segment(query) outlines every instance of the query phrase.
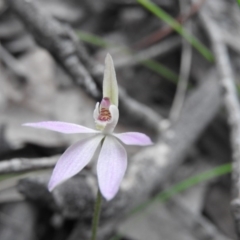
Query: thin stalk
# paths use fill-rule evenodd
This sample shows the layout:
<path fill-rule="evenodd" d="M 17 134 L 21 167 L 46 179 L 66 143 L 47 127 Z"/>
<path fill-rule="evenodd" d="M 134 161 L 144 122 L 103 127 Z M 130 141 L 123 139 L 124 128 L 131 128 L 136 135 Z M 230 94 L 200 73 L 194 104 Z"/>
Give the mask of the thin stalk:
<path fill-rule="evenodd" d="M 240 8 L 240 0 L 236 0 L 239 6 Z"/>
<path fill-rule="evenodd" d="M 92 235 L 91 240 L 96 240 L 97 232 L 99 221 L 100 214 L 101 208 L 102 196 L 100 190 L 98 189 L 96 200 L 94 208 L 94 211 L 92 223 Z"/>

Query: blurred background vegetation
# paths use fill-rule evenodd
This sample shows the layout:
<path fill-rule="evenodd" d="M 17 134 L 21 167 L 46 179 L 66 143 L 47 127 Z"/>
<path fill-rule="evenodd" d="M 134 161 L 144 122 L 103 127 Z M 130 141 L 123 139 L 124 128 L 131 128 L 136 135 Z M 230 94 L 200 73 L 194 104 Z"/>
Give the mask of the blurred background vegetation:
<path fill-rule="evenodd" d="M 100 100 L 104 58 L 109 51 L 114 60 L 120 92 L 120 120 L 116 132 L 137 131 L 148 133 L 155 142 L 154 146 L 145 149 L 138 147 L 127 147 L 129 167 L 120 192 L 112 202 L 104 202 L 98 239 L 108 240 L 210 240 L 234 240 L 239 238 L 239 204 L 240 148 L 239 144 L 240 124 L 239 94 L 240 50 L 240 27 L 239 0 L 83 0 L 0 0 L 0 240 L 70 240 L 89 239 L 94 199 L 97 186 L 94 161 L 81 173 L 49 193 L 46 187 L 53 167 L 59 156 L 71 144 L 80 139 L 78 135 L 63 135 L 58 133 L 24 128 L 21 123 L 48 120 L 67 121 L 94 128 L 92 113 L 96 102 Z"/>

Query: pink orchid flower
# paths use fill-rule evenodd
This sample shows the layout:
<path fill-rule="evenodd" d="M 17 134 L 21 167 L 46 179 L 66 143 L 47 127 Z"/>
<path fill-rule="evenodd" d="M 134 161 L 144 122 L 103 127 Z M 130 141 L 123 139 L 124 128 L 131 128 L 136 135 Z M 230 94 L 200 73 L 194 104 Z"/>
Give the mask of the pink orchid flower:
<path fill-rule="evenodd" d="M 68 134 L 80 133 L 85 134 L 94 134 L 94 135 L 79 141 L 69 147 L 59 159 L 54 169 L 48 185 L 49 191 L 52 191 L 56 186 L 77 174 L 89 163 L 101 142 L 102 144 L 97 164 L 97 172 L 99 187 L 102 194 L 106 200 L 111 200 L 117 193 L 126 170 L 127 166 L 127 155 L 125 150 L 120 141 L 127 145 L 138 145 L 142 146 L 151 145 L 152 143 L 149 137 L 144 134 L 136 132 L 130 132 L 117 134 L 112 132 L 117 124 L 119 118 L 118 101 L 118 89 L 115 71 L 112 58 L 108 53 L 105 60 L 105 67 L 103 85 L 103 98 L 100 104 L 97 102 L 93 115 L 96 125 L 97 131 L 77 124 L 55 121 L 51 121 L 22 124 L 25 126 L 46 129 L 63 133 Z"/>

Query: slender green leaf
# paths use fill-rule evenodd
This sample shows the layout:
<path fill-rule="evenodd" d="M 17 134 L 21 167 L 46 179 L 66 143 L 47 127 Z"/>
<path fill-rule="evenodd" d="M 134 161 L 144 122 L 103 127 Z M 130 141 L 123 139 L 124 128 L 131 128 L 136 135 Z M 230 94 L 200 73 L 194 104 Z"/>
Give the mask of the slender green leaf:
<path fill-rule="evenodd" d="M 232 169 L 232 165 L 229 163 L 214 168 L 212 169 L 196 175 L 192 177 L 186 179 L 167 189 L 162 192 L 161 192 L 151 199 L 140 205 L 134 209 L 129 213 L 129 217 L 134 214 L 138 213 L 142 211 L 146 208 L 152 203 L 156 201 L 160 201 L 164 203 L 177 194 L 178 194 L 196 185 L 209 180 L 231 173 Z M 119 240 L 123 237 L 119 234 L 118 234 L 114 236 L 109 240 Z"/>
<path fill-rule="evenodd" d="M 236 0 L 239 6 L 240 8 L 240 0 Z"/>
<path fill-rule="evenodd" d="M 132 211 L 131 214 L 136 213 L 145 209 L 148 205 L 157 200 L 158 201 L 165 202 L 177 194 L 190 188 L 198 184 L 217 177 L 228 174 L 232 171 L 232 166 L 229 162 L 229 164 L 225 164 L 212 169 L 194 176 L 186 179 L 187 180 L 182 181 L 158 194 L 155 197 L 144 203 L 139 206 Z"/>
<path fill-rule="evenodd" d="M 141 62 L 142 64 L 143 65 L 156 73 L 161 75 L 172 82 L 176 84 L 177 84 L 178 80 L 178 75 L 165 66 L 153 60 L 146 60 Z"/>
<path fill-rule="evenodd" d="M 240 86 L 237 82 L 236 85 L 238 96 L 240 96 Z"/>
<path fill-rule="evenodd" d="M 114 236 L 109 240 L 118 240 L 122 239 L 123 236 L 120 234 L 118 234 Z"/>
<path fill-rule="evenodd" d="M 22 175 L 24 173 L 11 173 L 13 174 L 8 174 L 0 175 L 0 182 L 8 179 L 11 178 Z"/>
<path fill-rule="evenodd" d="M 166 12 L 154 3 L 149 0 L 137 0 L 140 4 L 150 11 L 159 18 L 165 22 L 172 27 L 175 31 L 181 35 L 205 57 L 208 61 L 212 62 L 214 61 L 214 57 L 210 50 L 206 47 L 196 38 L 192 35 L 186 30 L 182 27 L 182 25 L 173 18 Z"/>
<path fill-rule="evenodd" d="M 130 49 L 126 46 L 120 46 L 116 44 L 110 42 L 97 35 L 90 33 L 88 33 L 84 31 L 79 31 L 78 29 L 77 34 L 81 40 L 85 42 L 99 47 L 106 48 L 115 48 L 122 52 L 125 52 L 130 53 Z"/>
<path fill-rule="evenodd" d="M 105 48 L 109 46 L 110 46 L 112 45 L 101 38 L 95 35 L 85 32 L 81 31 L 77 31 L 77 33 L 80 39 L 85 42 L 89 43 L 93 45 Z"/>

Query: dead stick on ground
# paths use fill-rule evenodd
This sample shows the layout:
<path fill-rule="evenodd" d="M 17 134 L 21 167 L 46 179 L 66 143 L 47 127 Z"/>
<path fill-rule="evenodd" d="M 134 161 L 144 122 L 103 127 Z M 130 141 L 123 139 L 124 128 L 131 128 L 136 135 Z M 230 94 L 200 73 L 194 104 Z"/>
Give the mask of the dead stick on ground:
<path fill-rule="evenodd" d="M 0 44 L 0 60 L 5 63 L 5 64 L 12 72 L 13 73 L 20 79 L 27 81 L 29 77 L 28 74 L 28 73 L 22 64 L 18 61 L 3 47 L 1 43 Z"/>
<path fill-rule="evenodd" d="M 201 12 L 200 16 L 203 23 L 211 39 L 216 61 L 220 77 L 221 82 L 220 82 L 224 90 L 224 102 L 228 115 L 228 122 L 231 129 L 231 140 L 233 155 L 233 195 L 234 199 L 232 203 L 233 210 L 238 236 L 240 236 L 240 105 L 238 100 L 237 91 L 234 80 L 234 76 L 231 67 L 231 65 L 226 46 L 220 30 L 219 28 L 207 13 Z"/>
<path fill-rule="evenodd" d="M 187 90 L 189 77 L 191 68 L 192 52 L 192 48 L 190 44 L 183 38 L 182 41 L 182 48 L 181 59 L 180 72 L 179 81 L 177 86 L 177 90 L 173 101 L 172 107 L 170 111 L 170 122 L 174 124 L 178 119 L 180 115 L 184 103 L 186 92 Z M 185 6 L 186 4 L 181 0 L 180 1 L 181 11 L 184 12 Z M 186 27 L 190 32 L 191 30 L 191 22 L 186 23 Z"/>
<path fill-rule="evenodd" d="M 0 162 L 0 173 L 10 173 L 23 172 L 42 169 L 49 168 L 53 168 L 56 163 L 58 159 L 58 156 L 53 156 L 55 157 L 51 157 L 32 159 L 27 159 L 21 158 L 3 161 Z"/>
<path fill-rule="evenodd" d="M 82 63 L 78 57 L 76 48 L 68 28 L 66 25 L 62 25 L 56 20 L 48 16 L 44 12 L 40 11 L 35 3 L 31 1 L 18 1 L 10 0 L 6 3 L 13 9 L 24 22 L 28 28 L 32 33 L 34 35 L 35 39 L 40 45 L 49 50 L 49 51 L 72 78 L 75 83 L 80 86 L 91 96 L 95 98 L 100 97 L 100 93 L 97 88 L 96 84 L 93 80 L 88 71 Z M 81 55 L 85 56 L 84 51 Z"/>

